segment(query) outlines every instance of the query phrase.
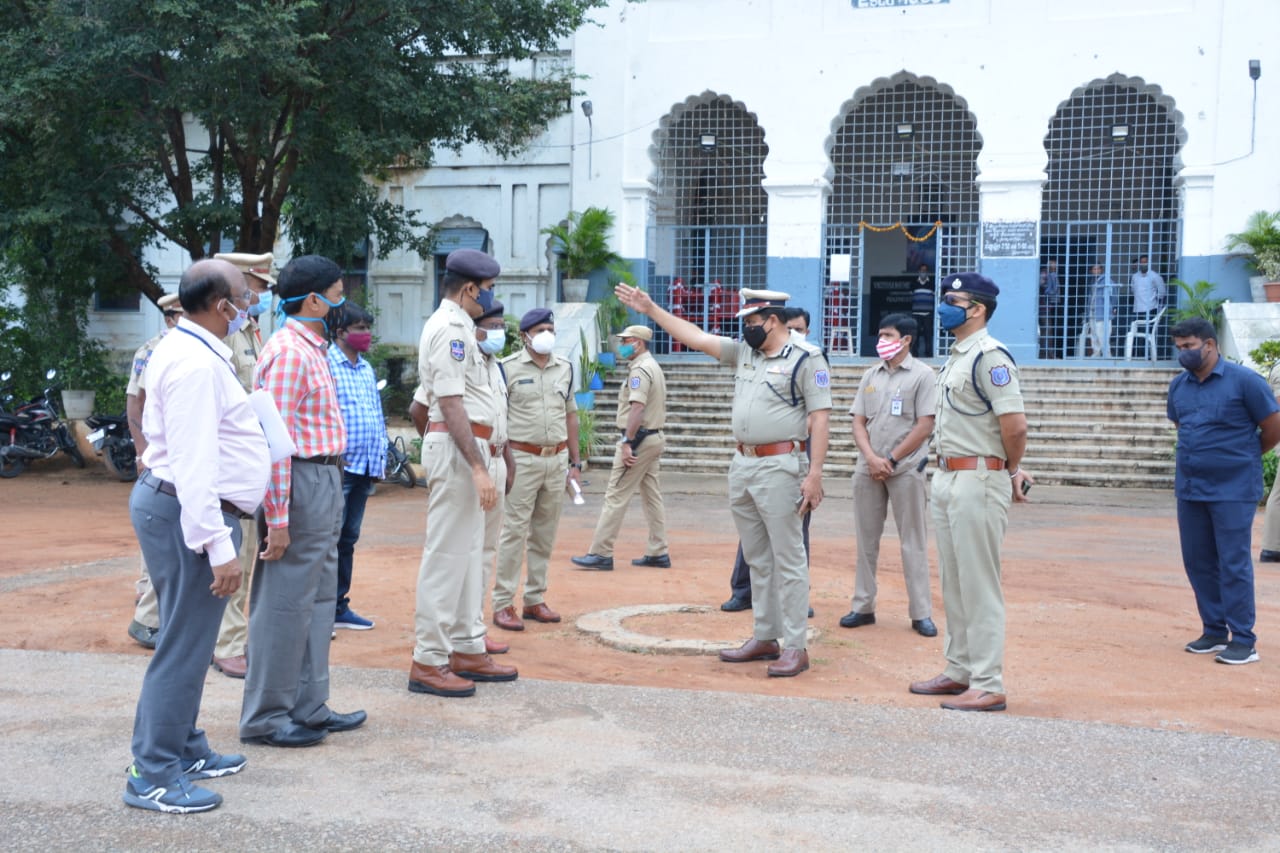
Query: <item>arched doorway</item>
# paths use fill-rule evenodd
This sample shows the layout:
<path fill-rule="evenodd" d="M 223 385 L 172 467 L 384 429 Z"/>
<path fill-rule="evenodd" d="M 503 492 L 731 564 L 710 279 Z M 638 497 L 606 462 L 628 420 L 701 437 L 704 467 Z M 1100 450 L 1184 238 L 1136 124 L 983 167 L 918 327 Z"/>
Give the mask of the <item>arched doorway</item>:
<path fill-rule="evenodd" d="M 982 146 L 974 118 L 961 98 L 935 81 L 903 72 L 859 90 L 842 109 L 828 141 L 832 183 L 824 227 L 824 344 L 834 353 L 873 356 L 879 317 L 898 311 L 912 312 L 912 294 L 924 267 L 928 290 L 936 297 L 938 280 L 949 273 L 976 267 L 979 218 L 976 158 Z M 940 350 L 932 310 L 917 306 L 916 318 L 921 324 L 918 355 L 931 356 Z"/>
<path fill-rule="evenodd" d="M 1040 256 L 1046 272 L 1052 263 L 1058 284 L 1057 296 L 1044 292 L 1045 273 L 1040 296 L 1040 355 L 1047 358 L 1116 357 L 1125 352 L 1125 340 L 1136 319 L 1146 319 L 1158 344 L 1155 354 L 1146 352 L 1142 334 L 1131 337 L 1132 352 L 1147 357 L 1168 357 L 1169 350 L 1159 329 L 1167 327 L 1167 317 L 1134 310 L 1134 284 L 1154 283 L 1149 274 L 1159 275 L 1159 304 L 1166 307 L 1177 300 L 1169 281 L 1176 276 L 1179 254 L 1179 201 L 1176 186 L 1181 119 L 1171 99 L 1139 80 L 1114 75 L 1075 91 L 1056 111 L 1043 142 L 1049 159 L 1042 199 Z M 1133 281 L 1138 260 L 1148 258 L 1143 281 Z"/>

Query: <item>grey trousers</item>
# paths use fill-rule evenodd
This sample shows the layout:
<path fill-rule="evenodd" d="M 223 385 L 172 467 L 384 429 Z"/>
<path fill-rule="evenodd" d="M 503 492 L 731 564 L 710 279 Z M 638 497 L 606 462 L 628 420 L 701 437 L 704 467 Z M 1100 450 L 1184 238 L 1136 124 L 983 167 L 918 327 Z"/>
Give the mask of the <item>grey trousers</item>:
<path fill-rule="evenodd" d="M 248 663 L 240 726 L 241 738 L 264 736 L 280 729 L 292 721 L 305 725 L 318 725 L 329 717 L 329 654 L 337 591 L 337 544 L 343 516 L 342 473 L 340 467 L 293 460 L 289 515 L 290 544 L 280 561 L 258 562 L 254 570 L 249 605 Z M 265 517 L 259 512 L 260 537 L 266 535 Z"/>
<path fill-rule="evenodd" d="M 137 706 L 132 742 L 133 762 L 141 778 L 155 785 L 173 784 L 188 766 L 211 751 L 204 732 L 196 725 L 207 673 L 226 601 L 210 592 L 213 577 L 207 556 L 198 555 L 186 547 L 180 524 L 180 505 L 176 497 L 156 491 L 156 479 L 147 472 L 134 485 L 130 499 L 130 515 L 155 591 L 162 630 L 145 674 Z M 240 524 L 231 516 L 223 514 L 236 546 L 240 540 Z"/>
<path fill-rule="evenodd" d="M 857 554 L 852 612 L 862 614 L 875 612 L 877 588 L 876 574 L 881 542 L 888 510 L 891 505 L 900 542 L 900 552 L 909 604 L 909 618 L 914 621 L 930 618 L 932 609 L 927 548 L 927 499 L 924 473 L 913 468 L 881 481 L 874 480 L 869 474 L 855 473 L 853 477 L 854 514 L 856 524 Z"/>

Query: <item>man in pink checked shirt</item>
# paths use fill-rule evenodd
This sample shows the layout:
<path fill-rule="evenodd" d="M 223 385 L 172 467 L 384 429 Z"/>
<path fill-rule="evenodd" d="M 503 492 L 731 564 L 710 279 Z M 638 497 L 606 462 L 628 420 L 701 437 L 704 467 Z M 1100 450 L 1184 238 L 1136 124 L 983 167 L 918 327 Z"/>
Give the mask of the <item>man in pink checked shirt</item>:
<path fill-rule="evenodd" d="M 240 727 L 241 742 L 284 747 L 302 747 L 317 744 L 330 733 L 355 729 L 366 721 L 365 711 L 336 714 L 329 707 L 329 646 L 334 618 L 337 582 L 337 546 L 343 514 L 341 455 L 345 448 L 345 430 L 327 357 L 328 335 L 326 315 L 344 301 L 340 267 L 324 257 L 309 255 L 293 259 L 280 273 L 276 291 L 284 323 L 266 344 L 258 362 L 255 385 L 270 394 L 297 449 L 295 456 L 275 462 L 258 524 L 266 539 L 253 576 L 250 600 L 248 664 Z"/>

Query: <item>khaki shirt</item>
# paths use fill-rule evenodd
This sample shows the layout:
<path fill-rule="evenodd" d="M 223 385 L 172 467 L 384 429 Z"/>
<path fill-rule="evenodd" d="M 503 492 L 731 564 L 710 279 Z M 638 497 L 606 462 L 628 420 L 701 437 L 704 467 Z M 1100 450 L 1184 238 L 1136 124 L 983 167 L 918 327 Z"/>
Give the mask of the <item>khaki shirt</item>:
<path fill-rule="evenodd" d="M 945 457 L 988 456 L 1006 458 L 998 421 L 1000 415 L 1024 411 L 1017 366 L 1000 347 L 1000 343 L 984 328 L 955 344 L 938 377 L 937 388 L 937 415 L 933 443 L 938 454 Z M 976 372 L 977 382 L 992 404 L 990 411 L 973 387 L 974 363 L 979 358 L 981 362 Z"/>
<path fill-rule="evenodd" d="M 632 402 L 644 404 L 644 411 L 640 428 L 647 430 L 661 430 L 665 423 L 666 386 L 664 373 L 650 352 L 646 351 L 634 357 L 630 363 L 628 377 L 619 394 L 616 424 L 619 430 L 625 431 L 629 417 Z"/>
<path fill-rule="evenodd" d="M 140 392 L 145 391 L 145 372 L 151 356 L 159 342 L 169 330 L 165 329 L 150 339 L 135 352 L 126 390 L 126 395 L 138 396 Z"/>
<path fill-rule="evenodd" d="M 253 320 L 249 320 L 242 329 L 222 340 L 232 351 L 231 360 L 241 386 L 250 394 L 254 389 L 253 381 L 256 364 L 262 348 L 260 334 Z"/>
<path fill-rule="evenodd" d="M 831 409 L 830 368 L 819 348 L 801 341 L 795 336 L 775 355 L 767 356 L 742 342 L 726 338 L 720 338 L 720 363 L 735 368 L 735 389 L 732 413 L 734 439 L 741 444 L 756 445 L 789 440 L 804 441 L 808 434 L 807 416 L 811 412 Z M 792 378 L 794 372 L 796 400 L 792 406 Z M 800 359 L 807 351 L 808 357 Z"/>
<path fill-rule="evenodd" d="M 468 419 L 473 423 L 492 427 L 497 419 L 498 403 L 490 386 L 489 371 L 475 340 L 473 319 L 455 302 L 445 299 L 424 325 L 419 346 L 419 367 L 420 381 L 431 422 L 444 422 L 439 402 L 440 398 L 461 396 Z"/>
<path fill-rule="evenodd" d="M 568 361 L 554 354 L 549 355 L 545 369 L 539 367 L 526 348 L 503 359 L 508 395 L 509 436 L 511 440 L 544 446 L 555 445 L 568 440 L 566 416 L 576 410 L 573 392 L 573 367 Z"/>
<path fill-rule="evenodd" d="M 919 419 L 935 415 L 937 399 L 936 379 L 932 368 L 909 355 L 894 369 L 881 359 L 863 373 L 850 414 L 864 416 L 872 450 L 879 456 L 887 456 L 914 427 Z M 927 439 L 914 452 L 899 460 L 894 475 L 910 470 L 922 454 L 927 453 Z M 869 474 L 869 462 L 860 455 L 855 469 L 858 473 Z"/>
<path fill-rule="evenodd" d="M 497 406 L 497 414 L 493 425 L 494 429 L 490 442 L 494 445 L 505 444 L 509 437 L 509 419 L 508 392 L 503 373 L 503 368 L 495 356 L 485 355 L 484 359 L 488 372 L 489 384 L 494 396 Z"/>
<path fill-rule="evenodd" d="M 1280 400 L 1280 362 L 1276 362 L 1278 363 L 1272 367 L 1268 376 L 1268 382 L 1274 395 Z"/>

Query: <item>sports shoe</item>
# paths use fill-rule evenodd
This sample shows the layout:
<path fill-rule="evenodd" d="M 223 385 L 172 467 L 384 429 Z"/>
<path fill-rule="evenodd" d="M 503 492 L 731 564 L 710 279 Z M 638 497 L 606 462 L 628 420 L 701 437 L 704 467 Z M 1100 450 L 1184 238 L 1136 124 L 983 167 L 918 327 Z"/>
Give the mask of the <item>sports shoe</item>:
<path fill-rule="evenodd" d="M 194 762 L 184 771 L 184 775 L 191 781 L 233 775 L 241 771 L 247 765 L 247 758 L 241 754 L 223 755 L 211 750 L 205 757 Z"/>
<path fill-rule="evenodd" d="M 1215 662 L 1233 665 L 1240 665 L 1258 661 L 1259 657 L 1255 648 L 1238 643 L 1230 643 L 1222 652 L 1215 657 Z"/>
<path fill-rule="evenodd" d="M 135 766 L 131 765 L 128 771 L 128 777 L 123 799 L 126 804 L 134 807 L 174 814 L 184 814 L 208 811 L 220 806 L 223 798 L 219 794 L 191 784 L 185 776 L 180 776 L 170 785 L 154 785 L 139 777 Z"/>
<path fill-rule="evenodd" d="M 1204 635 L 1186 645 L 1185 651 L 1196 654 L 1208 654 L 1222 651 L 1228 647 L 1227 638 L 1212 637 L 1208 635 Z"/>
<path fill-rule="evenodd" d="M 136 620 L 132 620 L 128 628 L 128 635 L 140 645 L 149 649 L 154 649 L 156 645 L 156 639 L 159 629 L 146 626 Z"/>
<path fill-rule="evenodd" d="M 374 628 L 374 622 L 359 616 L 354 610 L 348 609 L 335 616 L 334 629 L 342 628 L 356 630 L 368 630 Z"/>

